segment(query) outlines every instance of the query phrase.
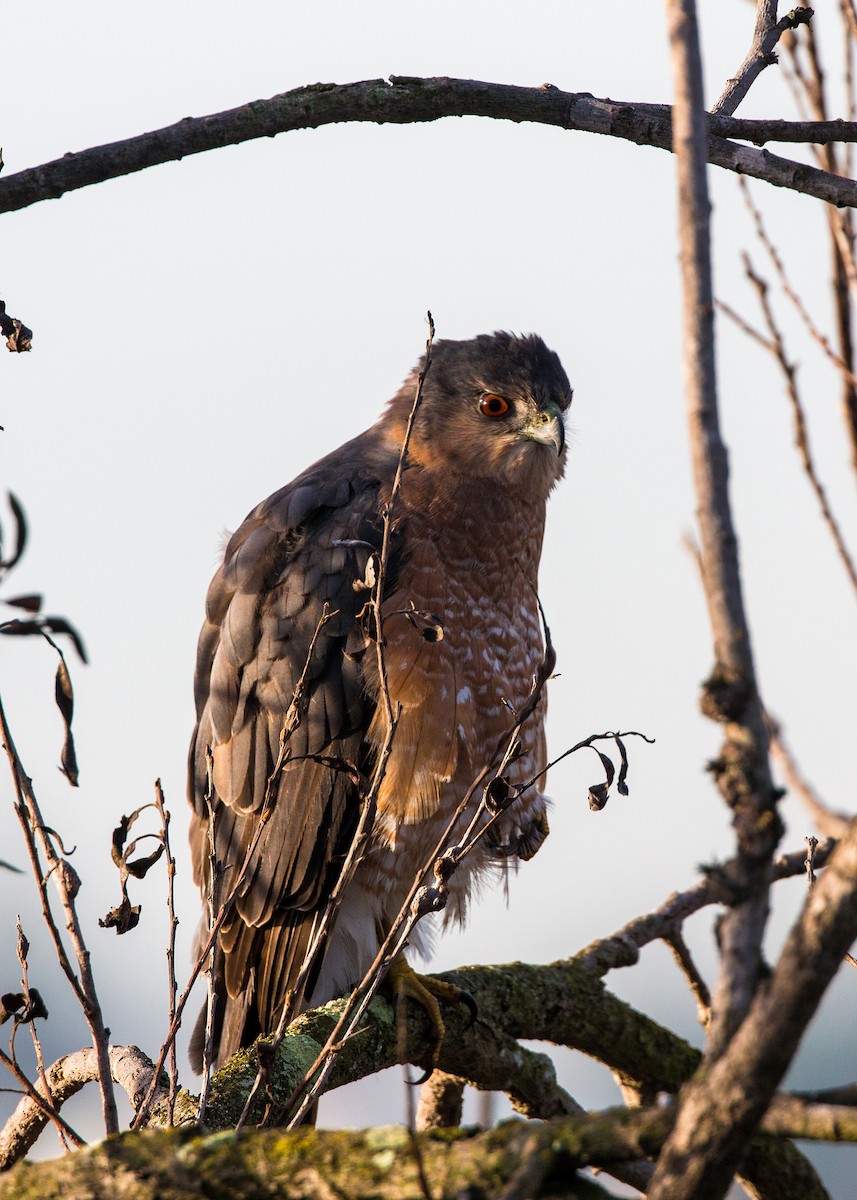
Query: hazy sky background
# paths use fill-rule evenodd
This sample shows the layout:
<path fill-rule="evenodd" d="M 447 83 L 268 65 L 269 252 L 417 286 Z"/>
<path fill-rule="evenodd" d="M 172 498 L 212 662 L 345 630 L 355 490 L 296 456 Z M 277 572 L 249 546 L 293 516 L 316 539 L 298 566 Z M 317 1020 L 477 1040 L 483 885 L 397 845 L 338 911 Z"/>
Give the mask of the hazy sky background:
<path fill-rule="evenodd" d="M 62 731 L 53 704 L 54 653 L 34 640 L 3 639 L 0 672 L 7 716 L 50 823 L 72 844 L 96 976 L 114 1039 L 156 1053 L 166 1025 L 164 882 L 156 871 L 132 895 L 144 907 L 140 929 L 120 939 L 95 924 L 120 897 L 108 845 L 117 818 L 151 799 L 154 777 L 163 779 L 179 858 L 179 965 L 187 964 L 198 910 L 185 844 L 185 754 L 193 722 L 191 680 L 203 600 L 224 537 L 254 504 L 320 456 L 371 424 L 423 349 L 429 308 L 441 337 L 465 337 L 499 328 L 539 332 L 560 355 L 575 388 L 568 475 L 551 502 L 540 586 L 562 673 L 550 689 L 549 742 L 553 755 L 595 730 L 642 728 L 657 745 L 631 744 L 630 798 L 614 796 L 600 815 L 587 811 L 586 787 L 599 777 L 596 756 L 574 756 L 551 774 L 552 837 L 512 883 L 509 907 L 497 892 L 476 905 L 468 928 L 441 941 L 432 966 L 565 957 L 696 880 L 698 864 L 731 855 L 729 818 L 703 767 L 719 746 L 719 731 L 697 713 L 698 688 L 713 659 L 696 567 L 681 543 L 694 518 L 683 407 L 673 162 L 669 154 L 583 133 L 466 118 L 419 126 L 336 126 L 230 147 L 71 194 L 2 219 L 2 298 L 35 332 L 33 353 L 0 359 L 0 481 L 27 506 L 32 543 L 5 594 L 36 590 L 83 631 L 92 665 L 73 667 L 81 789 L 72 791 L 56 770 Z M 404 75 L 449 75 L 584 91 L 615 99 L 669 102 L 671 91 L 662 6 L 616 3 L 244 4 L 26 5 L 5 28 L 0 105 L 6 174 L 61 155 L 310 83 Z M 834 806 L 852 806 L 857 657 L 853 598 L 798 465 L 782 382 L 764 354 L 722 320 L 717 329 L 721 394 L 748 605 L 765 702 L 782 718 L 805 771 Z M 810 416 L 813 447 L 847 534 L 856 545 L 855 493 L 834 375 L 777 296 Z M 21 911 L 33 946 L 31 975 L 53 1013 L 43 1032 L 48 1059 L 87 1042 L 63 980 L 51 967 L 30 878 L 0 873 L 2 990 L 17 990 L 13 915 Z M 817 202 L 755 183 L 752 190 L 819 322 L 831 328 L 824 213 Z M 807 1087 L 857 1079 L 855 980 L 842 975 L 809 1033 L 791 1081 Z M 735 178 L 712 168 L 717 295 L 757 320 L 739 254 L 756 246 Z M 639 967 L 609 976 L 610 988 L 701 1045 L 692 999 L 665 949 L 648 948 Z M 754 8 L 741 0 L 701 3 L 708 103 L 741 62 L 750 41 Z M 324 1122 L 360 1124 L 401 1119 L 402 1085 L 398 1072 L 327 1099 Z M 584 1105 L 613 1103 L 619 1095 L 607 1071 L 568 1051 L 556 1052 L 562 1082 Z M 773 68 L 756 83 L 741 116 L 793 115 L 782 80 Z M 773 956 L 804 896 L 800 880 L 778 885 L 767 947 Z M 25 865 L 7 781 L 0 783 L 0 857 Z M 825 1176 L 844 1198 L 857 1161 L 853 1148 L 822 1151 Z M 710 912 L 687 927 L 701 967 L 714 982 Z M 813 825 L 788 798 L 785 849 L 800 849 Z M 835 69 L 838 22 L 826 11 L 815 18 L 827 63 Z M 98 1136 L 91 1097 L 68 1112 L 86 1135 Z M 179 1039 L 183 1064 L 191 1019 Z"/>

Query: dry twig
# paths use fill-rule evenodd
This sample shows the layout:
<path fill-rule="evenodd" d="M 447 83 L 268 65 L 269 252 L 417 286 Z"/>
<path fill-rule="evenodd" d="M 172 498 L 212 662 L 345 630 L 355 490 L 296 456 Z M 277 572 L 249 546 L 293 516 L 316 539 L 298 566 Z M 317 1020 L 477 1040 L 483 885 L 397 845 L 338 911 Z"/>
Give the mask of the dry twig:
<path fill-rule="evenodd" d="M 806 7 L 795 8 L 778 21 L 777 16 L 778 0 L 758 0 L 753 43 L 737 75 L 727 81 L 726 87 L 712 109 L 713 113 L 731 116 L 745 96 L 756 79 L 764 69 L 778 61 L 774 50 L 782 35 L 802 24 L 808 24 L 813 16 L 813 9 Z"/>
<path fill-rule="evenodd" d="M 107 1134 L 118 1132 L 118 1119 L 109 1065 L 108 1044 L 109 1035 L 104 1023 L 91 969 L 89 952 L 86 946 L 75 905 L 75 899 L 80 883 L 77 874 L 65 858 L 58 856 L 54 848 L 51 831 L 44 823 L 34 791 L 15 747 L 2 704 L 0 700 L 0 730 L 12 773 L 16 796 L 15 809 L 23 832 L 33 871 L 39 889 L 43 914 L 50 933 L 59 962 L 86 1019 L 99 1063 L 104 1123 Z M 52 912 L 47 884 L 52 875 L 65 916 L 67 929 L 74 949 L 79 975 L 74 971 Z M 42 865 L 39 850 L 47 863 L 46 870 Z"/>

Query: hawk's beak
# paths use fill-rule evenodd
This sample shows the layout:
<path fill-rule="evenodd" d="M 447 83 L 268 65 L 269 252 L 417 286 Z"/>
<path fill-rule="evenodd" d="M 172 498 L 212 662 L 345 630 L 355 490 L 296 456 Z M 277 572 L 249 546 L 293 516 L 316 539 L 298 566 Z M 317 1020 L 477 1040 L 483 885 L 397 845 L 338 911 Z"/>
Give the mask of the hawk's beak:
<path fill-rule="evenodd" d="M 565 442 L 565 430 L 562 410 L 555 401 L 549 401 L 539 411 L 532 422 L 522 431 L 526 437 L 543 444 L 553 445 L 558 456 L 562 453 Z"/>

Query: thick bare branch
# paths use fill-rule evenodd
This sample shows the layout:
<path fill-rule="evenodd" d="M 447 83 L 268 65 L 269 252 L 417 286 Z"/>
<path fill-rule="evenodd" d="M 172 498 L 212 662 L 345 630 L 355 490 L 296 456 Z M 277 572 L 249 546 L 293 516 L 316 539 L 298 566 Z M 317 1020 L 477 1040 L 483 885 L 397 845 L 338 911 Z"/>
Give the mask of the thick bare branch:
<path fill-rule="evenodd" d="M 672 149 L 671 116 L 669 106 L 598 99 L 587 93 L 568 93 L 549 85 L 536 88 L 448 78 L 395 77 L 343 84 L 315 84 L 209 116 L 185 119 L 170 126 L 121 141 L 68 154 L 59 159 L 0 178 L 0 213 L 15 211 L 65 193 L 199 153 L 263 137 L 340 122 L 421 123 L 452 116 L 474 116 L 550 125 L 563 129 L 602 134 L 665 150 Z M 857 206 L 857 182 L 726 139 L 733 137 L 755 142 L 857 140 L 857 123 L 832 121 L 820 126 L 805 122 L 743 121 L 713 115 L 709 122 L 708 159 L 712 164 L 840 205 Z"/>
<path fill-rule="evenodd" d="M 329 1200 L 333 1195 L 380 1200 L 425 1194 L 419 1177 L 442 1182 L 444 1196 L 480 1195 L 489 1200 L 545 1195 L 568 1198 L 606 1194 L 578 1176 L 579 1168 L 627 1162 L 658 1153 L 674 1117 L 671 1108 L 617 1109 L 571 1117 L 541 1125 L 510 1120 L 490 1131 L 462 1130 L 452 1137 L 429 1132 L 416 1135 L 418 1154 L 412 1152 L 414 1136 L 401 1126 L 359 1131 L 296 1130 L 254 1131 L 224 1139 L 222 1135 L 200 1136 L 198 1131 L 151 1131 L 91 1148 L 82 1162 L 79 1155 L 18 1168 L 0 1182 L 0 1200 L 16 1200 L 25 1185 L 30 1194 L 75 1195 L 82 1190 L 95 1200 L 115 1195 L 117 1176 L 131 1189 L 136 1179 L 145 1179 L 146 1195 L 184 1195 L 190 1178 L 200 1194 L 222 1194 L 226 1178 L 231 1195 L 299 1195 L 309 1200 Z M 827 1194 L 810 1166 L 787 1144 L 780 1148 L 771 1137 L 760 1137 L 751 1145 L 744 1176 L 768 1179 L 779 1176 L 777 1191 L 755 1192 L 783 1200 L 827 1200 Z M 795 1158 L 804 1166 L 798 1175 Z M 791 1129 L 804 1127 L 799 1119 Z"/>
<path fill-rule="evenodd" d="M 0 1133 L 0 1172 L 24 1156 L 51 1119 L 35 1098 L 24 1096 Z M 52 1101 L 57 1109 L 86 1085 L 99 1080 L 99 1064 L 95 1051 L 90 1047 L 60 1058 L 46 1070 L 46 1078 Z M 135 1046 L 110 1047 L 109 1058 L 112 1079 L 121 1086 L 134 1107 L 140 1103 L 152 1079 L 153 1065 L 150 1059 Z M 156 1099 L 164 1124 L 168 1123 L 169 1091 L 165 1078 L 157 1089 Z M 186 1122 L 196 1116 L 195 1105 L 180 1107 L 181 1118 Z M 44 1096 L 44 1086 L 38 1083 L 35 1088 Z"/>
<path fill-rule="evenodd" d="M 792 930 L 770 980 L 757 991 L 750 1011 L 724 1054 L 710 1066 L 704 1079 L 695 1077 L 684 1091 L 680 1115 L 659 1163 L 652 1197 L 669 1196 L 671 1200 L 703 1200 L 724 1195 L 746 1142 L 767 1109 L 807 1025 L 857 933 L 857 820 L 851 822 L 822 876 L 808 894 L 802 915 Z M 807 1119 L 803 1136 L 816 1136 L 810 1130 L 845 1128 L 827 1115 L 818 1114 L 818 1124 Z"/>

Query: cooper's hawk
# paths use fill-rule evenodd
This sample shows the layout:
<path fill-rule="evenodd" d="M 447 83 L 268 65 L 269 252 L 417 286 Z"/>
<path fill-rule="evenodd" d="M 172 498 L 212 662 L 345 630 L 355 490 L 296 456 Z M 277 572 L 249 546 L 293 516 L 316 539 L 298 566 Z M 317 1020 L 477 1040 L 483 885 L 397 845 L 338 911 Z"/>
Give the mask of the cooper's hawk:
<path fill-rule="evenodd" d="M 269 819 L 235 904 L 221 931 L 215 1026 L 218 1065 L 261 1032 L 272 1031 L 306 953 L 314 922 L 330 894 L 355 828 L 360 802 L 353 778 L 330 760 L 348 761 L 369 774 L 385 733 L 375 647 L 362 616 L 367 561 L 381 546 L 383 511 L 395 474 L 422 361 L 370 429 L 325 457 L 255 508 L 232 537 L 209 590 L 195 676 L 197 723 L 190 754 L 191 841 L 195 878 L 206 895 L 210 867 L 206 748 L 211 747 L 216 858 L 226 867 L 221 890 L 229 891 L 257 825 L 285 719 L 326 602 L 334 615 L 320 630 L 306 675 L 305 712 L 288 745 L 289 756 Z M 435 344 L 394 511 L 383 610 L 390 698 L 402 711 L 378 800 L 371 847 L 351 881 L 303 1004 L 325 1002 L 358 983 L 459 802 L 529 694 L 543 652 L 536 589 L 547 496 L 564 471 L 564 416 L 573 395 L 560 360 L 538 337 L 497 334 Z M 509 808 L 452 876 L 446 919 L 462 918 L 475 881 L 510 856 L 530 858 L 547 833 L 542 780 Z M 523 752 L 508 771 L 512 784 L 533 778 L 546 764 L 543 702 L 523 731 Z M 437 615 L 444 636 L 432 642 L 405 612 L 412 608 Z M 201 1030 L 198 1026 L 191 1058 L 201 1066 Z"/>

